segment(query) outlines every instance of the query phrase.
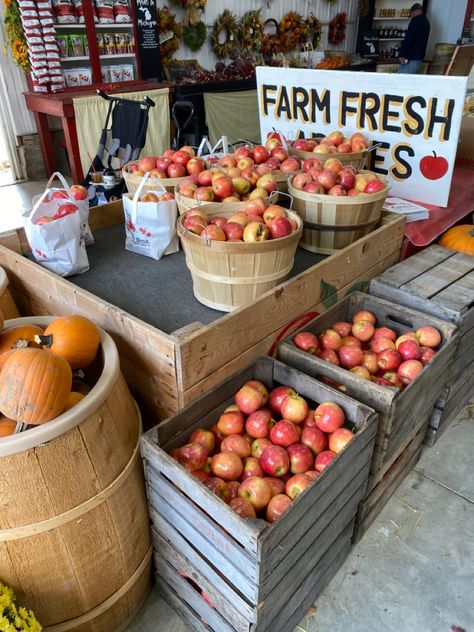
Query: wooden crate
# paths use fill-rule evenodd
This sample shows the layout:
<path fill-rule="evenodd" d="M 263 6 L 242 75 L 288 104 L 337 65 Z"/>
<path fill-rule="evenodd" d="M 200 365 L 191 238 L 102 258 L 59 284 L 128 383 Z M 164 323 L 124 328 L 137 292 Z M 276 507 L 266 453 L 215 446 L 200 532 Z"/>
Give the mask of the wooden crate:
<path fill-rule="evenodd" d="M 407 443 L 406 447 L 379 482 L 365 497 L 359 505 L 356 520 L 353 538 L 354 543 L 358 542 L 376 518 L 395 491 L 419 460 L 421 454 L 423 441 L 426 434 L 426 430 L 428 419 L 425 422 L 414 437 Z"/>
<path fill-rule="evenodd" d="M 167 334 L 26 259 L 22 254 L 29 250 L 23 229 L 0 234 L 0 264 L 8 275 L 11 293 L 22 315 L 63 314 L 78 313 L 91 317 L 114 337 L 121 357 L 121 367 L 130 387 L 140 403 L 146 424 L 165 418 L 184 407 L 188 403 L 258 357 L 267 354 L 284 327 L 309 312 L 320 312 L 355 287 L 365 287 L 368 281 L 398 261 L 404 232 L 404 218 L 386 212 L 379 228 L 350 246 L 279 285 L 251 303 L 207 325 L 196 322 Z M 124 222 L 121 201 L 91 209 L 90 224 L 93 231 Z"/>
<path fill-rule="evenodd" d="M 370 282 L 370 293 L 451 322 L 459 328 L 458 334 L 459 340 L 457 352 L 450 366 L 446 387 L 435 405 L 428 429 L 426 444 L 433 445 L 436 439 L 455 417 L 469 397 L 469 371 L 474 355 L 474 257 L 434 245 L 414 256 L 394 266 Z"/>
<path fill-rule="evenodd" d="M 291 631 L 337 569 L 348 550 L 357 506 L 365 493 L 377 421 L 374 411 L 339 392 L 271 358 L 263 357 L 144 435 L 142 445 L 150 511 L 153 527 L 155 563 L 159 589 L 194 629 L 235 632 Z M 313 402 L 333 400 L 343 407 L 347 418 L 358 430 L 349 444 L 279 520 L 271 525 L 260 519 L 243 520 L 165 452 L 185 443 L 192 430 L 200 426 L 210 427 L 232 401 L 235 393 L 248 379 L 260 379 L 270 388 L 285 383 Z M 186 575 L 205 591 L 215 606 L 211 608 L 180 574 Z"/>
<path fill-rule="evenodd" d="M 410 308 L 398 306 L 383 299 L 366 294 L 354 292 L 301 329 L 319 334 L 338 321 L 352 321 L 352 316 L 359 310 L 368 310 L 376 314 L 378 326 L 390 327 L 400 334 L 428 323 L 438 328 L 442 335 L 442 343 L 436 355 L 417 378 L 401 392 L 395 388 L 380 386 L 342 368 L 324 361 L 296 347 L 290 338 L 278 347 L 278 357 L 284 362 L 314 377 L 320 375 L 331 378 L 346 387 L 349 395 L 371 407 L 379 412 L 379 424 L 371 469 L 372 484 L 375 485 L 400 455 L 403 450 L 407 440 L 414 436 L 423 425 L 446 381 L 448 368 L 456 352 L 458 339 L 455 326 L 432 316 L 427 316 Z"/>

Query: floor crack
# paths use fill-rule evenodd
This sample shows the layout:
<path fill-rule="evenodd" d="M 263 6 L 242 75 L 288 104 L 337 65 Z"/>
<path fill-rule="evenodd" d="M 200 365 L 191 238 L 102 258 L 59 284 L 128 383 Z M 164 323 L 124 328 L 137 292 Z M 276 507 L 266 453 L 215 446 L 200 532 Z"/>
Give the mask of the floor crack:
<path fill-rule="evenodd" d="M 453 489 L 447 485 L 435 479 L 424 472 L 414 468 L 414 471 L 419 474 L 426 478 L 432 482 L 440 486 L 453 493 L 464 500 L 471 504 L 474 504 L 474 500 Z"/>

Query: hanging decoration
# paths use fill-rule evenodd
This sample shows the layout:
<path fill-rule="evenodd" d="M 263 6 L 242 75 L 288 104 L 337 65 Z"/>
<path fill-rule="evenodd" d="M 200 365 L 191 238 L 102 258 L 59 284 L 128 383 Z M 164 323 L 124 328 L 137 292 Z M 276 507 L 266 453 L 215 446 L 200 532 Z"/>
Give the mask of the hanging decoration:
<path fill-rule="evenodd" d="M 344 12 L 338 14 L 330 21 L 328 39 L 329 43 L 336 45 L 340 44 L 345 39 L 347 14 Z"/>
<path fill-rule="evenodd" d="M 244 52 L 256 51 L 261 49 L 263 38 L 264 27 L 261 18 L 261 11 L 260 9 L 246 12 L 243 16 L 240 23 L 240 44 Z"/>
<path fill-rule="evenodd" d="M 307 43 L 309 32 L 309 28 L 307 23 L 300 14 L 294 11 L 289 11 L 282 19 L 279 24 L 280 41 L 281 49 L 285 52 L 289 52 L 301 47 Z"/>
<path fill-rule="evenodd" d="M 204 44 L 206 40 L 207 33 L 206 26 L 203 21 L 199 20 L 196 24 L 188 24 L 183 27 L 183 41 L 185 45 L 193 51 L 197 51 L 201 49 Z"/>
<path fill-rule="evenodd" d="M 43 629 L 36 619 L 33 613 L 22 607 L 17 607 L 15 603 L 15 596 L 13 590 L 0 583 L 0 618 L 1 630 L 7 632 L 39 632 Z"/>
<path fill-rule="evenodd" d="M 182 25 L 176 20 L 176 16 L 166 7 L 161 8 L 157 7 L 158 20 L 160 32 L 170 31 L 173 33 L 173 37 L 165 41 L 160 44 L 160 51 L 162 63 L 166 63 L 172 60 L 174 54 L 178 49 L 180 45 L 180 40 L 182 33 Z"/>
<path fill-rule="evenodd" d="M 312 12 L 306 17 L 306 22 L 308 29 L 309 33 L 308 38 L 308 42 L 312 45 L 313 49 L 317 48 L 320 42 L 322 33 L 322 26 L 320 21 Z"/>
<path fill-rule="evenodd" d="M 366 17 L 369 15 L 369 11 L 370 7 L 369 4 L 369 0 L 359 0 L 359 16 L 362 17 Z"/>
<path fill-rule="evenodd" d="M 211 44 L 213 52 L 218 59 L 223 59 L 232 55 L 236 50 L 238 46 L 239 30 L 239 26 L 236 17 L 230 10 L 226 9 L 216 20 L 214 24 L 213 31 L 211 35 Z M 221 35 L 225 33 L 225 40 L 221 43 Z"/>
<path fill-rule="evenodd" d="M 263 29 L 263 37 L 261 50 L 263 55 L 266 57 L 272 56 L 274 54 L 283 52 L 280 39 L 279 28 L 278 22 L 274 19 L 268 19 L 264 22 Z M 269 32 L 265 30 L 271 25 L 275 28 L 274 32 Z"/>
<path fill-rule="evenodd" d="M 31 70 L 26 39 L 22 24 L 20 11 L 17 0 L 3 0 L 4 8 L 4 21 L 6 37 L 6 47 L 10 49 L 15 64 L 22 68 L 25 73 Z"/>

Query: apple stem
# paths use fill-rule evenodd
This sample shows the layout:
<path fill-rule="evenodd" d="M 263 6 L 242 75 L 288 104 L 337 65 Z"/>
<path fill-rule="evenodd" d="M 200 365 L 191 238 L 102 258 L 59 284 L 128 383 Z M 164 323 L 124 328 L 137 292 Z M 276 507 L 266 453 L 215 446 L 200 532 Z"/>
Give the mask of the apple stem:
<path fill-rule="evenodd" d="M 432 152 L 435 158 L 437 157 L 437 155 L 435 151 L 433 150 Z"/>

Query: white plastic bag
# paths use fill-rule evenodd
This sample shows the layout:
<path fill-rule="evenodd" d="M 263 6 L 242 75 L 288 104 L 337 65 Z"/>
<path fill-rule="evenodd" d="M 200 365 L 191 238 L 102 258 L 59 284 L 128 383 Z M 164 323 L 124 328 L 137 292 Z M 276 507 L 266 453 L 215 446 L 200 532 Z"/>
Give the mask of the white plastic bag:
<path fill-rule="evenodd" d="M 122 197 L 125 217 L 125 225 L 126 233 L 125 248 L 132 252 L 159 260 L 162 256 L 179 251 L 179 241 L 176 230 L 177 212 L 177 207 L 175 199 L 155 202 L 150 201 L 142 202 L 139 199 L 143 186 L 149 177 L 149 173 L 146 173 L 132 199 L 128 193 Z M 157 182 L 155 191 L 148 190 L 147 193 L 163 194 L 167 189 Z"/>
<path fill-rule="evenodd" d="M 197 156 L 200 157 L 207 162 L 213 164 L 217 163 L 221 158 L 229 153 L 229 145 L 227 136 L 222 136 L 216 144 L 212 147 L 208 138 L 204 135 L 197 151 Z M 221 149 L 221 151 L 217 150 Z"/>
<path fill-rule="evenodd" d="M 47 199 L 50 199 L 53 194 L 57 191 L 62 190 L 66 191 L 68 197 L 55 200 L 50 200 L 52 215 L 55 213 L 58 205 L 67 201 L 77 205 L 81 220 L 81 229 L 85 244 L 87 246 L 94 244 L 94 239 L 88 223 L 89 213 L 89 202 L 88 197 L 82 200 L 76 200 L 73 195 L 69 186 L 64 177 L 58 172 L 54 172 L 47 183 L 46 190 L 48 194 Z M 57 177 L 60 181 L 63 186 L 62 189 L 51 187 L 52 183 Z M 33 209 L 38 202 L 41 198 L 45 199 L 43 194 L 32 197 Z M 48 203 L 46 199 L 43 203 L 44 204 Z M 47 215 L 50 213 L 44 213 Z"/>
<path fill-rule="evenodd" d="M 25 232 L 35 260 L 42 266 L 63 277 L 85 272 L 89 269 L 89 265 L 82 228 L 83 224 L 77 203 L 64 199 L 47 200 L 51 190 L 46 189 L 36 202 L 32 211 L 26 220 L 25 227 Z M 73 203 L 77 209 L 71 213 L 54 220 L 40 220 L 40 218 L 52 218 L 62 205 L 68 205 L 70 210 Z"/>

